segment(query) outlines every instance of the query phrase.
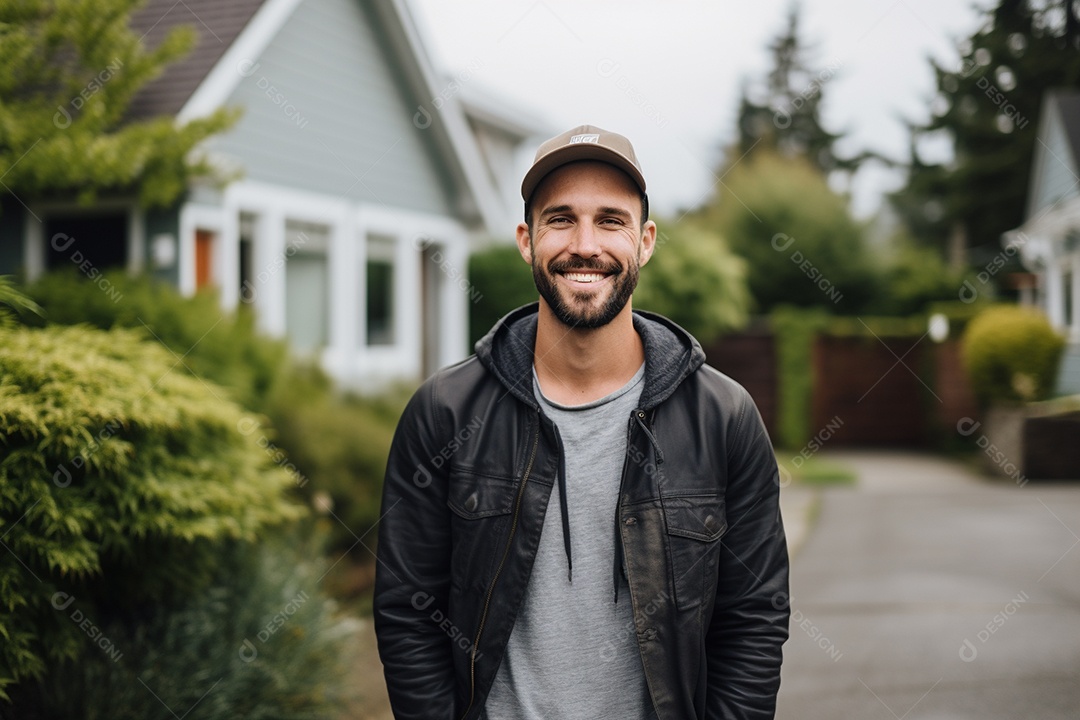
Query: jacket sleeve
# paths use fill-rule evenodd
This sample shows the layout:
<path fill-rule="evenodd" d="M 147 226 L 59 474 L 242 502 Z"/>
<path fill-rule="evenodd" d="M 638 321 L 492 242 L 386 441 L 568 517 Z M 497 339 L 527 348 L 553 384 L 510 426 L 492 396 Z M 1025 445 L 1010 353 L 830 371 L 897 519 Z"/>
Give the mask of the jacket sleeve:
<path fill-rule="evenodd" d="M 408 403 L 395 432 L 385 474 L 378 538 L 374 609 L 374 624 L 391 705 L 396 720 L 433 720 L 457 718 L 451 639 L 437 621 L 446 617 L 450 582 L 450 530 L 447 506 L 447 481 L 445 464 L 440 462 L 441 443 L 435 404 L 436 376 L 423 385 Z"/>
<path fill-rule="evenodd" d="M 779 507 L 779 479 L 774 453 L 764 426 L 750 397 L 746 394 L 728 441 L 728 483 L 726 495 L 728 529 L 722 541 L 716 599 L 706 641 L 708 683 L 706 717 L 711 720 L 773 719 L 780 680 L 782 645 L 788 636 L 788 555 Z"/>

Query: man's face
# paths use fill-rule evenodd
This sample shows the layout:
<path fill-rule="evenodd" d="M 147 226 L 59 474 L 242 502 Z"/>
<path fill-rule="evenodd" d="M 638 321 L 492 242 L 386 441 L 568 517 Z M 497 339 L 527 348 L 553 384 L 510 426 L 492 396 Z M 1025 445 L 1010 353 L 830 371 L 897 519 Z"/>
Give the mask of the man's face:
<path fill-rule="evenodd" d="M 545 177 L 534 193 L 532 201 L 532 232 L 524 223 L 518 226 L 517 239 L 522 256 L 531 264 L 535 283 L 543 301 L 561 323 L 571 328 L 597 328 L 608 324 L 626 308 L 638 281 L 639 269 L 651 256 L 655 241 L 655 223 L 641 223 L 641 197 L 638 188 L 625 173 L 606 163 L 581 160 L 558 168 Z"/>

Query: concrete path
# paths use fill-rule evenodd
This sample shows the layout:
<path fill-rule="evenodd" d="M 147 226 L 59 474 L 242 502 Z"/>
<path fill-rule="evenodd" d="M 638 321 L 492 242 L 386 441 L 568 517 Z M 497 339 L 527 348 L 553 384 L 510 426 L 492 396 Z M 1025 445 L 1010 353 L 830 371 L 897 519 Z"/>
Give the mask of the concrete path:
<path fill-rule="evenodd" d="M 1080 483 L 1017 485 L 975 476 L 963 466 L 928 456 L 891 453 L 834 453 L 828 459 L 849 464 L 861 477 L 856 487 L 822 490 L 819 516 L 813 528 L 796 529 L 792 577 L 792 620 L 777 714 L 778 720 L 999 720 L 1021 718 L 1080 719 Z M 783 512 L 793 528 L 799 525 L 790 499 L 784 498 Z"/>

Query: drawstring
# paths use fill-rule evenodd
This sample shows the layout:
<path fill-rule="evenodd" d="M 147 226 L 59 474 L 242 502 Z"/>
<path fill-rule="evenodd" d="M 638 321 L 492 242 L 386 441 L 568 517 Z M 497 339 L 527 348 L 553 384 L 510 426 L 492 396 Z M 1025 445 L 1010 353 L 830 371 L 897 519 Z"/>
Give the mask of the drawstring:
<path fill-rule="evenodd" d="M 619 595 L 620 575 L 625 559 L 622 543 L 619 512 L 615 513 L 615 557 L 613 567 L 614 601 L 617 605 Z M 645 415 L 644 411 L 636 410 L 632 412 L 632 420 L 628 430 L 627 443 L 631 442 L 632 437 L 633 421 L 635 420 L 650 440 L 655 452 L 657 465 L 662 464 L 664 460 L 663 452 L 657 440 L 644 420 Z"/>
<path fill-rule="evenodd" d="M 563 449 L 556 423 L 552 423 L 559 449 L 560 463 L 558 480 L 559 488 L 559 496 L 564 544 L 568 567 L 568 582 L 572 583 L 572 558 L 567 494 L 565 453 Z"/>

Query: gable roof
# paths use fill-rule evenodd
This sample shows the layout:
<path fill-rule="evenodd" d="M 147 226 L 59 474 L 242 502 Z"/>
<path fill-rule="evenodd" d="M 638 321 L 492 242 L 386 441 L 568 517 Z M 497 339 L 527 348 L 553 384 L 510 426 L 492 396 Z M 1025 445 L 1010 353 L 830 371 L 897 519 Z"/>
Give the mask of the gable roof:
<path fill-rule="evenodd" d="M 1047 208 L 1057 203 L 1066 196 L 1075 196 L 1076 185 L 1073 180 L 1080 169 L 1080 90 L 1066 89 L 1055 89 L 1046 91 L 1041 105 L 1026 202 L 1025 222 L 1044 214 Z"/>
<path fill-rule="evenodd" d="M 244 77 L 245 63 L 253 64 L 304 0 L 148 0 L 147 5 L 132 17 L 132 28 L 143 32 L 143 43 L 154 48 L 175 25 L 193 24 L 197 35 L 196 45 L 188 55 L 167 68 L 160 77 L 147 84 L 133 100 L 129 114 L 137 119 L 171 114 L 181 123 L 206 115 L 221 107 Z M 463 189 L 454 200 L 456 211 L 465 219 L 480 223 L 490 235 L 505 234 L 505 208 L 484 165 L 484 160 L 470 128 L 460 99 L 454 95 L 444 98 L 426 134 L 434 150 L 444 159 L 455 188 Z M 422 106 L 433 98 L 445 96 L 443 85 L 431 64 L 405 0 L 355 0 L 369 3 L 379 30 L 404 78 L 406 94 Z"/>
<path fill-rule="evenodd" d="M 1048 93 L 1047 102 L 1050 107 L 1055 107 L 1062 121 L 1071 150 L 1073 162 L 1080 168 L 1080 90 L 1056 90 Z"/>

